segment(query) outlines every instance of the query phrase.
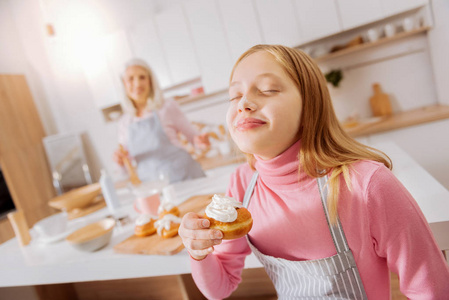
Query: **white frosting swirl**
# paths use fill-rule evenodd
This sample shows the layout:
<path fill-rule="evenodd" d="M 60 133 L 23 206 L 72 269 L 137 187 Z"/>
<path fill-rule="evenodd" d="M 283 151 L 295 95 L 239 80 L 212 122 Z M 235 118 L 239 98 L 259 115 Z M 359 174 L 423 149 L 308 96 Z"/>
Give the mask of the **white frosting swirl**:
<path fill-rule="evenodd" d="M 149 214 L 142 214 L 136 219 L 135 224 L 135 225 L 140 226 L 148 223 L 152 220 L 154 219 L 154 220 L 158 218 Z"/>
<path fill-rule="evenodd" d="M 165 202 L 161 202 L 158 208 L 158 214 L 159 214 L 165 211 L 170 211 L 173 207 L 174 209 L 175 205 L 167 201 L 163 201 Z"/>
<path fill-rule="evenodd" d="M 207 216 L 221 222 L 234 222 L 237 218 L 237 212 L 236 208 L 240 208 L 243 207 L 242 203 L 238 201 L 231 197 L 223 196 L 215 194 L 212 198 L 211 202 L 206 208 L 205 212 Z"/>
<path fill-rule="evenodd" d="M 171 214 L 167 214 L 162 218 L 155 222 L 155 226 L 157 229 L 158 236 L 159 235 L 161 235 L 163 229 L 168 230 L 170 229 L 172 223 L 181 223 L 181 218 L 174 216 L 176 215 Z"/>

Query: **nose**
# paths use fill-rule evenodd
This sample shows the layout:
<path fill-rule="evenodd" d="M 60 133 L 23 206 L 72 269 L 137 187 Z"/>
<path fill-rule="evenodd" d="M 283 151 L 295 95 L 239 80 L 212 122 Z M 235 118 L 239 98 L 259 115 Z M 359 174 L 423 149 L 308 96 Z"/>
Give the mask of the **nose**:
<path fill-rule="evenodd" d="M 257 110 L 257 104 L 252 101 L 248 100 L 247 96 L 245 94 L 240 100 L 238 104 L 238 110 L 239 112 L 248 111 L 253 111 Z"/>

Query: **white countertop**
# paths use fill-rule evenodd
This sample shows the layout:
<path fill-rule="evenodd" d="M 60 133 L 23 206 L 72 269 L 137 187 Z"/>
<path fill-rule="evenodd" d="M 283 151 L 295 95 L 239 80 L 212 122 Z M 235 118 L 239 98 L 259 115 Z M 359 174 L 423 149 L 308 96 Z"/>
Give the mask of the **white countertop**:
<path fill-rule="evenodd" d="M 0 245 L 0 287 L 106 280 L 121 279 L 179 274 L 190 273 L 190 264 L 186 250 L 171 256 L 135 255 L 114 253 L 113 247 L 133 234 L 133 223 L 115 227 L 111 241 L 106 247 L 96 252 L 83 252 L 75 249 L 63 240 L 49 244 L 39 243 L 37 239 L 33 240 L 30 244 L 20 248 L 15 238 Z M 441 249 L 449 249 L 449 192 L 406 154 L 403 150 L 392 144 L 383 144 L 374 146 L 385 152 L 392 158 L 394 165 L 394 173 L 416 199 L 429 223 Z M 237 165 L 230 165 L 225 167 L 207 171 L 209 177 L 181 183 L 175 185 L 179 201 L 183 201 L 196 194 L 219 193 L 224 193 L 228 183 L 229 176 Z M 72 220 L 70 224 L 72 229 L 97 220 L 109 215 L 109 211 L 105 208 L 79 220 Z M 133 199 L 132 195 L 123 190 L 119 193 L 123 204 L 122 213 L 129 215 L 133 220 L 137 215 L 130 205 Z M 245 268 L 262 267 L 253 254 L 246 259 Z"/>

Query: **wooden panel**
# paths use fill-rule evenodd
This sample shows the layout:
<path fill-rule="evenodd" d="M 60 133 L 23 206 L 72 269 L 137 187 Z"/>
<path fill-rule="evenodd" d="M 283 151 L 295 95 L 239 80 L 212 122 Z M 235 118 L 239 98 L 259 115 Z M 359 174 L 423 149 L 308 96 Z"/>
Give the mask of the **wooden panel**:
<path fill-rule="evenodd" d="M 20 75 L 0 75 L 0 129 L 0 164 L 11 195 L 16 207 L 24 211 L 29 227 L 37 221 L 55 211 L 47 205 L 48 200 L 54 197 L 55 192 L 52 185 L 51 174 L 47 164 L 46 157 L 42 142 L 45 133 L 24 76 Z"/>
<path fill-rule="evenodd" d="M 8 219 L 6 218 L 0 220 L 0 244 L 14 237 L 14 232 L 12 227 Z"/>
<path fill-rule="evenodd" d="M 57 300 L 61 299 L 70 300 L 78 300 L 77 294 L 74 287 L 72 283 L 65 284 L 43 285 L 35 286 L 35 290 L 40 300 Z"/>
<path fill-rule="evenodd" d="M 121 299 L 134 300 L 162 299 L 179 300 L 183 300 L 184 298 L 178 284 L 177 276 L 166 276 L 120 280 L 102 281 L 79 283 L 74 283 L 74 286 L 79 300 L 117 300 Z"/>

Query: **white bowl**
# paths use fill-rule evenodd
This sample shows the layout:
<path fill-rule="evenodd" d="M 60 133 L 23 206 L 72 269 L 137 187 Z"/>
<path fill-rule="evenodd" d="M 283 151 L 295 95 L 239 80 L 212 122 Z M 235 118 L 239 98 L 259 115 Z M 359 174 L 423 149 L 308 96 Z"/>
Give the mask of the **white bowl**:
<path fill-rule="evenodd" d="M 67 214 L 64 212 L 55 214 L 45 218 L 35 223 L 33 227 L 39 236 L 46 239 L 61 235 L 62 233 L 66 232 L 67 228 L 67 221 L 68 223 Z"/>
<path fill-rule="evenodd" d="M 84 227 L 79 229 L 71 234 L 66 238 L 66 241 L 76 248 L 83 251 L 89 251 L 89 252 L 98 250 L 102 248 L 108 244 L 111 238 L 115 224 L 115 220 L 111 218 L 107 218 L 102 220 L 88 225 Z"/>

